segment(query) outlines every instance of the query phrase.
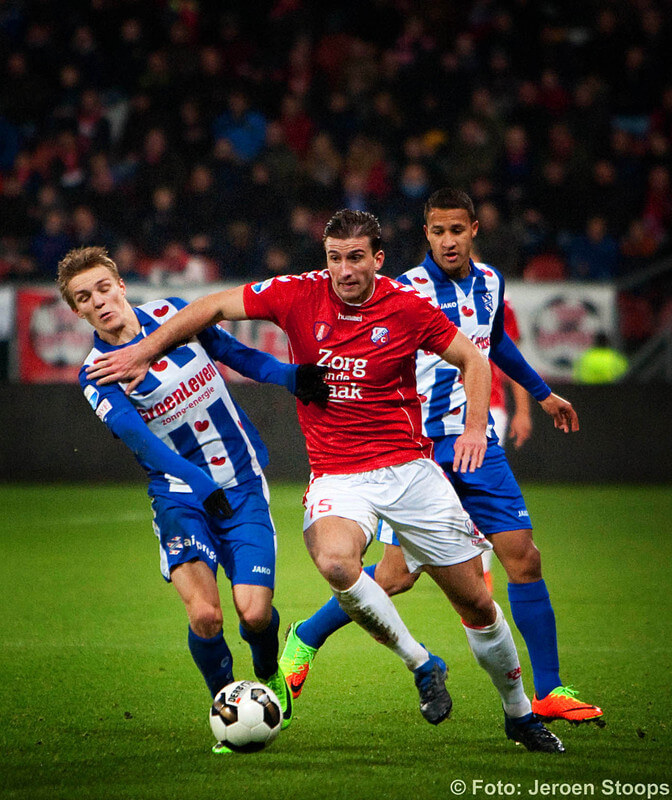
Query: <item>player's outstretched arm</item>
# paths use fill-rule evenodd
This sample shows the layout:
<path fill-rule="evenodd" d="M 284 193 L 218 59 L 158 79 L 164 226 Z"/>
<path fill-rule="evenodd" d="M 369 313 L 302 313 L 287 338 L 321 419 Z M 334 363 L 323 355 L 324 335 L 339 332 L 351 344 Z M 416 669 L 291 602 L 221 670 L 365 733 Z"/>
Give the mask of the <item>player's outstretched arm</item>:
<path fill-rule="evenodd" d="M 453 469 L 462 472 L 473 471 L 482 465 L 487 446 L 486 434 L 489 412 L 489 404 L 491 389 L 491 369 L 487 359 L 464 334 L 458 331 L 448 348 L 441 354 L 442 358 L 460 369 L 463 378 L 467 400 L 467 407 L 464 433 L 458 437 L 455 443 Z"/>
<path fill-rule="evenodd" d="M 243 286 L 215 293 L 202 297 L 188 305 L 164 323 L 154 332 L 138 343 L 100 356 L 91 367 L 87 368 L 87 377 L 101 384 L 107 384 L 117 382 L 128 382 L 125 392 L 129 394 L 144 378 L 150 366 L 156 358 L 178 342 L 186 341 L 202 330 L 224 319 L 235 320 L 247 318 L 243 300 Z"/>
<path fill-rule="evenodd" d="M 516 449 L 519 449 L 530 438 L 532 431 L 532 421 L 530 411 L 530 396 L 524 387 L 513 380 L 510 385 L 514 403 L 514 409 L 509 423 L 508 438 L 511 439 Z"/>
<path fill-rule="evenodd" d="M 579 431 L 579 422 L 577 413 L 570 402 L 552 392 L 549 396 L 540 402 L 542 409 L 553 418 L 555 428 L 561 430 L 566 433 Z"/>

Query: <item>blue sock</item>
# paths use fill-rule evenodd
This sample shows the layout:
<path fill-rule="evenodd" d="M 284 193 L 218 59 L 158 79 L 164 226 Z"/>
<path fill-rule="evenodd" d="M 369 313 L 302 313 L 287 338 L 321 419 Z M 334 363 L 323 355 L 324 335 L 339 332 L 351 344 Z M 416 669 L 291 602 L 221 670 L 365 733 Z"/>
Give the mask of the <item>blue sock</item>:
<path fill-rule="evenodd" d="M 219 690 L 234 680 L 232 669 L 232 655 L 221 631 L 212 638 L 198 637 L 189 626 L 188 635 L 188 645 L 193 659 L 203 676 L 212 696 L 216 695 Z"/>
<path fill-rule="evenodd" d="M 342 609 L 334 596 L 309 618 L 296 628 L 296 632 L 299 637 L 306 645 L 319 649 L 329 636 L 352 620 Z M 370 577 L 374 578 L 376 564 L 363 568 Z"/>
<path fill-rule="evenodd" d="M 508 595 L 513 619 L 526 644 L 533 672 L 534 687 L 538 698 L 543 698 L 558 686 L 562 685 L 559 673 L 559 663 L 555 617 L 546 585 L 543 579 L 535 582 L 520 584 L 508 583 Z"/>
<path fill-rule="evenodd" d="M 240 633 L 243 640 L 247 642 L 251 649 L 254 672 L 257 678 L 264 680 L 273 675 L 277 670 L 279 615 L 278 610 L 272 607 L 271 622 L 262 632 L 249 631 L 240 624 Z"/>

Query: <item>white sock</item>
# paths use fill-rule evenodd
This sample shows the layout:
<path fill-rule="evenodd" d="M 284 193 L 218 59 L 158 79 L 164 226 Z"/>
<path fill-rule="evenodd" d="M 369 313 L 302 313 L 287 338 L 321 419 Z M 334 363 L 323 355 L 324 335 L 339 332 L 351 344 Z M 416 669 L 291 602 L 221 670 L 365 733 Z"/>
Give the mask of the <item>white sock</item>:
<path fill-rule="evenodd" d="M 365 572 L 361 572 L 360 577 L 349 589 L 342 591 L 337 590 L 332 587 L 332 591 L 342 609 L 374 638 L 400 656 L 409 669 L 413 670 L 428 660 L 429 656 L 428 651 L 413 638 L 398 613 L 395 606 L 383 589 Z"/>
<path fill-rule="evenodd" d="M 488 673 L 501 698 L 505 713 L 512 718 L 521 717 L 531 712 L 531 704 L 524 691 L 518 655 L 514 643 L 509 626 L 499 606 L 495 603 L 497 614 L 496 620 L 492 625 L 481 628 L 464 627 L 471 650 L 480 666 Z"/>
<path fill-rule="evenodd" d="M 493 555 L 493 550 L 487 550 L 481 553 L 482 564 L 484 572 L 490 571 L 492 563 Z"/>

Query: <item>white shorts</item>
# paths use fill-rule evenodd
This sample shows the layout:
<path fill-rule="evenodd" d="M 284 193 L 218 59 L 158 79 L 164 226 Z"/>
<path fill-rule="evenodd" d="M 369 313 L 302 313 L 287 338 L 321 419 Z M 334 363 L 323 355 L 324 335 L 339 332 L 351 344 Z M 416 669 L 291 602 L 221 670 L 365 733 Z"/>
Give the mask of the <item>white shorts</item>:
<path fill-rule="evenodd" d="M 498 438 L 501 446 L 504 447 L 506 442 L 506 436 L 508 425 L 508 415 L 505 409 L 498 407 L 491 407 L 490 412 L 494 422 L 494 431 Z"/>
<path fill-rule="evenodd" d="M 418 572 L 423 565 L 446 566 L 466 561 L 492 548 L 490 544 L 475 527 L 467 513 L 462 507 L 453 487 L 437 463 L 429 459 L 418 459 L 404 464 L 360 473 L 337 475 L 325 475 L 311 481 L 305 496 L 304 531 L 316 520 L 329 516 L 338 516 L 358 522 L 366 537 L 368 546 L 377 532 L 379 518 L 392 526 L 398 537 L 409 571 Z"/>

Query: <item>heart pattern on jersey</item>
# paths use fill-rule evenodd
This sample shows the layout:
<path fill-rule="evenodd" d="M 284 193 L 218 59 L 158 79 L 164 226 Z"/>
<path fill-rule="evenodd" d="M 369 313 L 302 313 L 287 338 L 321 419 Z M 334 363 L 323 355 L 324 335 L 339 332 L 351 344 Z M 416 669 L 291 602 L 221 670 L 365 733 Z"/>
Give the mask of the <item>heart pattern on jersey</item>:
<path fill-rule="evenodd" d="M 169 310 L 169 306 L 166 305 L 154 311 L 154 315 L 158 317 L 162 317 L 166 315 L 167 314 Z"/>
<path fill-rule="evenodd" d="M 427 278 L 423 278 L 418 277 L 414 278 L 413 277 L 413 282 L 423 285 L 428 283 L 429 282 Z"/>
<path fill-rule="evenodd" d="M 461 312 L 467 317 L 471 317 L 474 313 L 474 310 L 466 306 L 462 306 Z"/>
<path fill-rule="evenodd" d="M 210 460 L 210 463 L 216 466 L 220 466 L 224 465 L 227 459 L 224 457 L 213 456 Z"/>
<path fill-rule="evenodd" d="M 168 366 L 168 360 L 163 360 L 152 364 L 151 369 L 158 372 L 164 371 Z"/>
<path fill-rule="evenodd" d="M 199 421 L 201 420 L 195 422 L 194 426 L 197 431 L 200 432 L 206 431 L 210 424 L 208 420 Z"/>

